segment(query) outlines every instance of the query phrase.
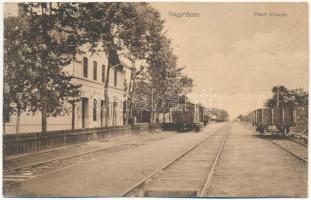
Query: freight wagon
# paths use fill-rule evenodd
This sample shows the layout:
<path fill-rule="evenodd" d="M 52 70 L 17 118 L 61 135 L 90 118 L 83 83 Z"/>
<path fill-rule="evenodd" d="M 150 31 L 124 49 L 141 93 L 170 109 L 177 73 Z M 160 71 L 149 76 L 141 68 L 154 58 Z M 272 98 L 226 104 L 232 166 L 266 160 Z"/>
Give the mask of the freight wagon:
<path fill-rule="evenodd" d="M 291 127 L 295 126 L 295 125 L 297 121 L 297 112 L 298 110 L 300 116 L 304 110 L 305 109 L 293 108 L 272 108 L 274 109 L 266 108 L 261 108 L 263 109 L 259 109 L 252 111 L 254 112 L 249 113 L 249 119 L 252 124 L 256 126 L 256 131 L 263 135 L 272 134 L 279 134 L 288 135 Z"/>

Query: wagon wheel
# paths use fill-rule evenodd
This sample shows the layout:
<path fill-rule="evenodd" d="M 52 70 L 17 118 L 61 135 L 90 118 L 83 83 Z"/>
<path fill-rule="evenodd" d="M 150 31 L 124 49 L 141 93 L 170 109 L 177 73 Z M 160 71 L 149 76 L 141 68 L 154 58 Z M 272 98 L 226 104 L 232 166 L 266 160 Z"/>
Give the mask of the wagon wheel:
<path fill-rule="evenodd" d="M 284 136 L 290 136 L 291 134 L 289 130 L 289 128 L 284 128 L 283 133 Z"/>
<path fill-rule="evenodd" d="M 283 130 L 283 134 L 285 137 L 288 133 L 287 128 L 284 128 Z"/>
<path fill-rule="evenodd" d="M 195 127 L 195 132 L 199 132 L 200 131 L 200 127 L 201 126 L 197 125 Z"/>
<path fill-rule="evenodd" d="M 267 131 L 266 128 L 264 128 L 262 133 L 264 137 L 265 136 L 267 135 Z"/>

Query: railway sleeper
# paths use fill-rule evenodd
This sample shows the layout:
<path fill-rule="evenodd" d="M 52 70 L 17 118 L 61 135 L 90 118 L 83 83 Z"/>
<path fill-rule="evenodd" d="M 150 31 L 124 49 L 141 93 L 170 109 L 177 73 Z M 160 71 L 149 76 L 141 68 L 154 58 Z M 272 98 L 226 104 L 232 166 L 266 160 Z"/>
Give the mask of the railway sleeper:
<path fill-rule="evenodd" d="M 170 190 L 163 188 L 150 188 L 152 189 L 145 190 L 143 196 L 148 197 L 197 197 L 198 195 L 198 191 L 196 190 L 179 189 L 170 189 Z"/>

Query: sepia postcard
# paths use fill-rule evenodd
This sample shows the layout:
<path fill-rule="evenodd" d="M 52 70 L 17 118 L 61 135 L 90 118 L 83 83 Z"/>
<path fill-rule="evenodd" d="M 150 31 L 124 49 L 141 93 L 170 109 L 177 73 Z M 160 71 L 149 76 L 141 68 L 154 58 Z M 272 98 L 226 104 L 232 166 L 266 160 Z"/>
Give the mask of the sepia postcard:
<path fill-rule="evenodd" d="M 2 3 L 3 36 L 2 143 L 2 197 L 58 198 L 73 197 L 138 197 L 263 198 L 308 198 L 308 124 L 309 60 L 308 3 L 298 2 L 137 2 L 46 2 L 7 2 Z"/>

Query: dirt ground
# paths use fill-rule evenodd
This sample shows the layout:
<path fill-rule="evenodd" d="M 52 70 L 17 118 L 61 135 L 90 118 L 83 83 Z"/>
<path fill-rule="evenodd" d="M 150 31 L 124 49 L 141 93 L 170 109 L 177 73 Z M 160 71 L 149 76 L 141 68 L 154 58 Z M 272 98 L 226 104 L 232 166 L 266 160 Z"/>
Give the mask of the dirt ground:
<path fill-rule="evenodd" d="M 118 196 L 128 188 L 148 175 L 181 153 L 207 135 L 225 125 L 220 123 L 218 124 L 212 124 L 207 127 L 200 133 L 190 132 L 165 134 L 164 138 L 159 132 L 158 138 L 153 135 L 143 137 L 137 137 L 129 142 L 134 147 L 112 155 L 106 155 L 87 162 L 82 162 L 76 165 L 61 169 L 49 174 L 23 182 L 17 186 L 5 188 L 4 191 L 5 196 L 32 197 L 81 197 Z"/>
<path fill-rule="evenodd" d="M 238 123 L 234 123 L 232 127 L 231 133 L 227 141 L 215 171 L 211 185 L 208 191 L 208 196 L 213 197 L 307 197 L 308 167 L 304 162 L 298 159 L 272 143 L 264 139 L 259 137 L 253 132 L 248 129 L 244 126 Z"/>
<path fill-rule="evenodd" d="M 207 135 L 224 126 L 224 124 L 218 123 L 208 125 L 201 133 L 189 132 L 182 133 L 170 132 L 159 132 L 154 134 L 124 138 L 119 140 L 101 144 L 97 142 L 92 143 L 97 147 L 126 144 L 132 145 L 132 147 L 112 155 L 104 154 L 93 160 L 76 164 L 24 182 L 17 186 L 5 188 L 4 191 L 5 196 L 16 197 L 104 197 L 119 196 L 131 186 L 141 180 L 200 140 Z M 293 156 L 274 144 L 260 137 L 254 132 L 243 125 L 238 123 L 233 123 L 231 127 L 231 133 L 226 142 L 213 176 L 211 184 L 207 192 L 209 197 L 307 197 L 307 187 L 308 169 L 307 164 Z M 43 155 L 42 159 L 46 159 L 50 156 Z M 33 160 L 40 160 L 39 157 Z M 76 152 L 77 148 L 73 151 Z"/>

